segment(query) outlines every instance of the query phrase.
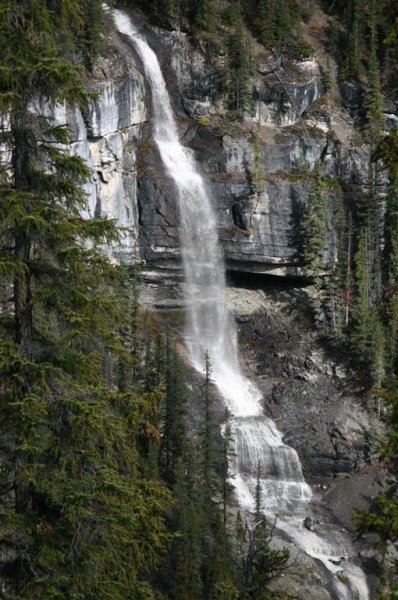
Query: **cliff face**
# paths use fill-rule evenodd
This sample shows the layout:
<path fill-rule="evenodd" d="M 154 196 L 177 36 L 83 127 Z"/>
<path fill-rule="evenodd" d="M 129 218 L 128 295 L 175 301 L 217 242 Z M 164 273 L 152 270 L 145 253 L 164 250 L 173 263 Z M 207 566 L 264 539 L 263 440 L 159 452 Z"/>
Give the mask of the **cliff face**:
<path fill-rule="evenodd" d="M 148 107 L 146 100 L 145 81 L 138 69 L 134 59 L 115 36 L 112 42 L 112 51 L 106 60 L 100 60 L 96 66 L 95 77 L 89 88 L 92 96 L 87 113 L 64 105 L 49 106 L 44 100 L 34 109 L 53 119 L 59 125 L 66 125 L 69 129 L 71 138 L 70 149 L 71 153 L 83 157 L 91 171 L 91 178 L 85 189 L 88 199 L 88 212 L 91 217 L 114 218 L 123 229 L 121 243 L 110 250 L 115 257 L 130 260 L 138 255 L 137 164 L 137 149 L 143 126 L 147 119 Z"/>
<path fill-rule="evenodd" d="M 194 153 L 206 177 L 218 215 L 219 231 L 228 269 L 237 273 L 246 286 L 247 274 L 266 275 L 303 279 L 306 275 L 297 260 L 300 221 L 306 204 L 311 183 L 310 171 L 319 160 L 325 174 L 342 182 L 342 188 L 330 186 L 329 241 L 324 260 L 334 262 L 336 251 L 336 221 L 340 196 L 345 193 L 349 202 L 359 196 L 368 176 L 369 148 L 359 138 L 357 124 L 362 118 L 362 89 L 348 82 L 338 88 L 332 62 L 331 69 L 332 88 L 326 93 L 324 87 L 325 71 L 328 61 L 320 41 L 314 56 L 303 62 L 277 62 L 252 40 L 255 57 L 252 109 L 241 123 L 228 114 L 223 76 L 225 57 L 219 47 L 211 41 L 192 44 L 185 33 L 164 31 L 149 25 L 138 13 L 134 17 L 160 58 L 174 105 L 182 140 Z M 259 381 L 265 397 L 265 410 L 275 419 L 286 440 L 299 452 L 308 480 L 317 486 L 320 518 L 352 529 L 352 507 L 366 508 L 366 499 L 381 487 L 375 471 L 357 472 L 369 461 L 372 426 L 363 405 L 363 389 L 340 357 L 330 356 L 312 331 L 310 321 L 298 326 L 299 314 L 308 309 L 307 295 L 278 287 L 276 292 L 268 282 L 268 292 L 239 285 L 229 290 L 229 307 L 240 325 L 241 340 L 250 374 Z M 84 156 L 93 173 L 87 188 L 90 215 L 115 218 L 124 229 L 122 243 L 110 251 L 127 262 L 142 259 L 144 284 L 142 301 L 158 308 L 178 308 L 183 304 L 178 227 L 179 216 L 173 184 L 166 176 L 151 133 L 151 100 L 140 63 L 129 43 L 114 32 L 108 32 L 110 52 L 97 63 L 91 86 L 94 96 L 87 114 L 60 107 L 51 110 L 58 123 L 68 123 L 73 134 L 72 151 Z M 294 592 L 301 581 L 303 597 L 333 599 L 327 591 L 328 583 L 319 574 L 319 566 L 306 558 L 290 576 Z M 398 120 L 395 104 L 385 101 L 390 125 Z"/>
<path fill-rule="evenodd" d="M 182 139 L 192 149 L 206 174 L 219 217 L 220 236 L 229 268 L 237 271 L 295 276 L 303 275 L 296 261 L 299 223 L 306 203 L 310 183 L 306 173 L 320 160 L 324 173 L 343 181 L 343 193 L 356 196 L 366 180 L 369 158 L 369 148 L 360 140 L 356 126 L 361 114 L 361 89 L 349 83 L 338 88 L 336 82 L 326 95 L 323 83 L 326 60 L 324 50 L 319 44 L 317 54 L 306 61 L 276 61 L 252 41 L 256 65 L 253 83 L 253 108 L 242 123 L 228 116 L 223 81 L 224 56 L 217 45 L 207 42 L 193 46 L 185 33 L 161 30 L 142 23 L 146 35 L 161 58 L 179 121 Z M 113 51 L 97 65 L 92 87 L 97 95 L 87 115 L 58 108 L 56 118 L 69 124 L 73 132 L 73 150 L 85 157 L 92 170 L 92 180 L 88 188 L 91 214 L 115 217 L 127 230 L 118 253 L 128 256 L 139 254 L 151 267 L 179 267 L 178 217 L 172 185 L 164 176 L 157 152 L 152 143 L 150 125 L 151 105 L 140 65 L 129 45 L 111 33 Z M 334 227 L 339 193 L 331 188 L 330 237 L 326 260 L 334 261 L 335 232 Z M 395 104 L 385 101 L 390 123 L 397 120 Z M 333 64 L 328 61 L 331 80 L 335 79 Z"/>
<path fill-rule="evenodd" d="M 244 274 L 306 277 L 297 260 L 298 240 L 297 234 L 311 183 L 308 172 L 319 160 L 326 174 L 343 181 L 343 190 L 331 189 L 329 244 L 324 260 L 334 261 L 336 239 L 335 224 L 339 194 L 357 195 L 366 181 L 369 158 L 369 147 L 359 142 L 356 125 L 361 111 L 361 89 L 347 83 L 339 90 L 335 82 L 326 96 L 322 81 L 326 58 L 321 46 L 317 56 L 302 62 L 277 63 L 252 41 L 256 56 L 256 70 L 253 86 L 253 109 L 241 123 L 228 116 L 222 77 L 225 58 L 218 47 L 209 43 L 193 46 L 185 33 L 162 30 L 146 24 L 139 14 L 137 20 L 161 60 L 178 119 L 181 137 L 195 154 L 205 174 L 218 215 L 219 233 L 229 270 Z M 151 100 L 140 63 L 132 47 L 114 32 L 109 32 L 110 53 L 98 62 L 91 85 L 94 96 L 87 114 L 59 106 L 51 111 L 57 122 L 69 124 L 72 134 L 72 152 L 83 155 L 92 171 L 92 178 L 87 187 L 90 215 L 115 218 L 124 229 L 121 244 L 111 250 L 115 256 L 129 262 L 143 260 L 143 301 L 158 309 L 180 307 L 183 303 L 178 227 L 178 211 L 172 182 L 165 175 L 151 132 Z M 262 336 L 268 339 L 264 355 L 262 342 L 257 353 L 258 373 L 276 384 L 265 392 L 280 415 L 280 427 L 289 422 L 289 443 L 298 449 L 308 475 L 329 478 L 333 473 L 353 471 L 366 460 L 370 424 L 355 394 L 351 397 L 346 388 L 342 397 L 336 388 L 338 366 L 324 370 L 321 347 L 312 358 L 311 347 L 317 342 L 311 338 L 305 351 L 299 350 L 301 334 L 288 347 L 288 365 L 277 349 L 285 344 L 273 315 L 269 335 L 263 330 L 268 318 L 263 315 L 260 335 L 257 327 L 246 335 L 246 347 Z M 304 422 L 309 423 L 315 414 L 314 443 L 308 445 Z M 317 408 L 319 397 L 331 408 L 330 414 L 319 417 Z M 297 411 L 303 387 L 307 388 L 307 409 Z M 238 319 L 245 314 L 246 305 L 231 307 Z M 395 106 L 386 103 L 392 120 Z M 274 377 L 282 369 L 279 383 Z"/>

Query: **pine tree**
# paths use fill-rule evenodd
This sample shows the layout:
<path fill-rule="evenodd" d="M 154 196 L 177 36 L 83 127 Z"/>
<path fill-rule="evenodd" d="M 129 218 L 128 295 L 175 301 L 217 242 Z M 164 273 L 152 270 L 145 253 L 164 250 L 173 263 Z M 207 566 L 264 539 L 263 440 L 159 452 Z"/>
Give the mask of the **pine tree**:
<path fill-rule="evenodd" d="M 262 507 L 261 465 L 258 464 L 255 494 L 255 503 L 252 527 L 243 528 L 241 517 L 238 514 L 236 537 L 237 541 L 239 565 L 240 589 L 242 597 L 252 600 L 275 600 L 283 598 L 283 594 L 271 593 L 268 584 L 286 568 L 290 553 L 286 549 L 278 550 L 271 549 L 272 530 L 269 531 L 267 523 Z"/>
<path fill-rule="evenodd" d="M 215 490 L 215 474 L 214 470 L 216 461 L 214 444 L 215 432 L 214 407 L 214 401 L 212 389 L 210 359 L 206 352 L 205 359 L 205 380 L 203 386 L 203 425 L 200 433 L 201 447 L 201 461 L 203 492 L 202 491 L 204 511 L 210 510 Z M 210 523 L 210 518 L 206 520 Z"/>
<path fill-rule="evenodd" d="M 383 274 L 383 286 L 385 290 L 385 296 L 384 300 L 386 317 L 386 343 L 388 367 L 390 376 L 396 377 L 398 370 L 398 243 L 396 234 L 398 225 L 398 134 L 394 131 L 381 140 L 374 154 L 374 160 L 381 160 L 389 168 L 390 180 L 386 202 L 385 216 L 383 260 L 384 269 Z"/>
<path fill-rule="evenodd" d="M 381 571 L 378 590 L 380 599 L 386 599 L 394 598 L 398 590 L 396 585 L 397 569 L 397 564 L 387 557 L 388 541 L 395 545 L 398 539 L 398 498 L 396 493 L 381 493 L 375 498 L 369 513 L 362 512 L 356 514 L 357 531 L 360 537 L 371 533 L 377 536 L 378 540 L 376 544 L 380 552 L 379 562 Z M 382 457 L 396 464 L 398 453 L 397 435 L 398 429 L 398 394 L 395 388 L 388 390 L 378 390 L 378 394 L 382 397 L 388 408 L 389 429 L 387 439 L 382 450 Z"/>
<path fill-rule="evenodd" d="M 314 170 L 314 178 L 312 186 L 309 192 L 307 204 L 303 216 L 301 224 L 301 241 L 299 254 L 304 264 L 308 267 L 314 275 L 318 288 L 320 285 L 320 276 L 326 265 L 325 256 L 327 248 L 329 231 L 330 201 L 330 197 L 324 181 L 320 165 L 318 164 Z"/>
<path fill-rule="evenodd" d="M 166 388 L 163 406 L 163 420 L 161 446 L 161 454 L 160 458 L 162 475 L 169 484 L 174 484 L 176 480 L 178 463 L 183 457 L 185 442 L 187 434 L 186 417 L 186 375 L 184 366 L 175 349 L 172 342 L 170 331 L 168 330 L 166 342 L 166 380 L 165 384 Z"/>
<path fill-rule="evenodd" d="M 236 111 L 241 115 L 250 108 L 252 92 L 251 88 L 252 68 L 252 59 L 249 44 L 244 33 L 243 22 L 240 4 L 237 4 L 236 19 L 234 28 L 227 41 L 229 82 L 228 83 L 230 108 Z"/>
<path fill-rule="evenodd" d="M 196 31 L 210 31 L 214 30 L 215 26 L 216 9 L 215 0 L 196 0 L 196 4 L 194 22 L 193 24 Z"/>
<path fill-rule="evenodd" d="M 280 54 L 292 39 L 293 21 L 293 13 L 294 9 L 291 0 L 258 0 L 257 5 L 257 12 L 259 17 L 258 26 L 259 39 L 264 46 Z"/>
<path fill-rule="evenodd" d="M 283 48 L 288 42 L 291 36 L 292 23 L 291 10 L 291 0 L 279 0 L 278 5 L 278 9 L 276 13 L 275 32 L 276 48 L 279 53 L 281 52 Z"/>
<path fill-rule="evenodd" d="M 365 103 L 366 116 L 367 120 L 366 130 L 368 139 L 374 147 L 374 146 L 380 138 L 384 123 L 383 104 L 383 99 L 381 91 L 380 72 L 375 48 L 373 48 L 371 52 L 368 74 L 368 79 Z"/>
<path fill-rule="evenodd" d="M 225 534 L 227 532 L 228 520 L 228 510 L 230 506 L 231 499 L 233 488 L 231 481 L 232 475 L 230 468 L 230 464 L 235 455 L 234 450 L 234 441 L 231 428 L 231 415 L 227 409 L 224 416 L 223 431 L 223 443 L 221 459 L 221 478 L 223 526 Z"/>
<path fill-rule="evenodd" d="M 276 43 L 276 16 L 277 8 L 275 0 L 259 0 L 259 4 L 258 9 L 260 22 L 259 25 L 260 41 L 265 47 L 271 49 L 275 47 Z"/>
<path fill-rule="evenodd" d="M 351 341 L 357 353 L 371 366 L 373 378 L 380 385 L 384 375 L 384 332 L 377 306 L 374 301 L 372 271 L 372 265 L 373 255 L 369 237 L 369 231 L 363 227 L 359 238 L 358 247 L 355 257 L 355 270 L 356 296 L 354 310 L 354 327 L 351 337 Z"/>
<path fill-rule="evenodd" d="M 389 373 L 391 383 L 389 389 L 378 389 L 377 394 L 386 407 L 386 414 L 388 425 L 387 438 L 381 452 L 382 458 L 392 465 L 396 465 L 398 453 L 398 395 L 396 387 L 397 369 L 397 345 L 398 303 L 397 299 L 398 259 L 396 244 L 396 231 L 398 215 L 397 202 L 398 167 L 398 136 L 396 132 L 392 132 L 380 141 L 373 156 L 374 161 L 381 160 L 389 170 L 390 179 L 385 218 L 385 238 L 384 257 L 385 267 L 383 277 L 386 291 L 385 304 L 385 317 L 387 325 L 383 340 L 387 350 Z M 373 503 L 369 513 L 361 513 L 357 515 L 358 532 L 361 536 L 370 533 L 377 535 L 381 559 L 380 561 L 381 573 L 379 594 L 381 598 L 393 598 L 397 593 L 396 579 L 397 575 L 397 564 L 388 560 L 387 553 L 388 542 L 396 544 L 398 537 L 398 499 L 396 493 L 380 493 Z"/>
<path fill-rule="evenodd" d="M 82 160 L 63 149 L 69 140 L 66 130 L 56 126 L 32 108 L 37 97 L 44 97 L 50 102 L 87 103 L 82 71 L 58 53 L 56 19 L 43 2 L 0 2 L 0 107 L 9 114 L 10 127 L 4 138 L 12 157 L 0 184 L 0 268 L 7 289 L 13 290 L 1 316 L 0 366 L 1 386 L 0 422 L 8 438 L 3 440 L 0 504 L 2 517 L 0 571 L 4 593 L 12 600 L 43 598 L 150 598 L 152 591 L 142 576 L 157 565 L 168 539 L 162 514 L 168 502 L 168 493 L 154 481 L 144 480 L 138 468 L 136 440 L 145 423 L 145 413 L 154 399 L 139 397 L 128 389 L 118 392 L 111 375 L 104 376 L 104 364 L 109 356 L 125 352 L 118 333 L 124 313 L 117 296 L 119 269 L 95 248 L 116 242 L 118 234 L 113 221 L 83 220 L 81 214 L 87 200 L 81 187 L 90 175 Z"/>
<path fill-rule="evenodd" d="M 94 60 L 103 48 L 103 36 L 105 28 L 104 23 L 104 15 L 103 4 L 101 0 L 86 0 L 82 4 L 82 16 L 83 24 L 80 44 L 83 50 L 83 55 L 86 66 L 88 69 L 92 70 Z"/>
<path fill-rule="evenodd" d="M 365 0 L 350 0 L 347 4 L 345 17 L 345 21 L 347 29 L 347 43 L 348 47 L 347 58 L 347 70 L 349 75 L 354 76 L 358 76 L 361 72 L 363 64 L 363 55 L 365 44 Z"/>
<path fill-rule="evenodd" d="M 350 314 L 352 307 L 353 286 L 352 271 L 352 258 L 353 230 L 352 215 L 350 211 L 347 220 L 346 211 L 342 196 L 339 194 L 334 226 L 336 233 L 336 263 L 334 269 L 329 276 L 328 287 L 329 302 L 331 306 L 331 324 L 334 335 L 340 337 L 350 322 Z"/>
<path fill-rule="evenodd" d="M 201 541 L 202 511 L 200 487 L 200 482 L 193 449 L 188 442 L 184 452 L 184 456 L 178 463 L 175 491 L 175 497 L 176 505 L 174 513 L 174 527 L 177 534 L 174 543 L 174 549 L 172 553 L 171 571 L 174 575 L 171 587 L 173 596 L 179 600 L 203 600 L 203 586 L 201 573 L 202 565 L 202 546 Z"/>

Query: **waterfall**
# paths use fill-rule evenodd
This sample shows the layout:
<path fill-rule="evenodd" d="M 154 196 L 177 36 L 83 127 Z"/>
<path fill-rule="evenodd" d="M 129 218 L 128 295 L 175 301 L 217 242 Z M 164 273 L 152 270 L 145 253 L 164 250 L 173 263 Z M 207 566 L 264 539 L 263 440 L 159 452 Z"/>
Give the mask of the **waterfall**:
<path fill-rule="evenodd" d="M 351 548 L 344 536 L 333 549 L 318 535 L 305 529 L 302 524 L 312 495 L 311 489 L 304 480 L 300 461 L 296 451 L 285 444 L 274 422 L 263 414 L 260 391 L 242 372 L 239 362 L 236 326 L 226 311 L 224 265 L 219 243 L 216 218 L 205 182 L 198 169 L 192 152 L 181 144 L 168 93 L 157 57 L 146 41 L 134 27 L 126 14 L 118 10 L 113 10 L 117 29 L 130 39 L 143 64 L 152 95 L 153 117 L 153 133 L 162 161 L 170 178 L 174 183 L 180 216 L 180 238 L 186 288 L 187 321 L 185 332 L 185 342 L 191 362 L 198 371 L 203 372 L 205 352 L 209 355 L 213 379 L 232 415 L 231 427 L 235 442 L 236 457 L 232 466 L 236 494 L 240 505 L 249 511 L 253 509 L 257 467 L 261 463 L 264 508 L 267 514 L 279 514 L 278 525 L 304 552 L 320 560 L 333 573 L 343 570 L 330 561 L 350 556 Z M 348 587 L 336 579 L 337 599 L 368 600 L 367 586 L 361 579 L 361 571 L 353 564 L 351 576 L 345 567 L 353 591 L 349 594 Z"/>

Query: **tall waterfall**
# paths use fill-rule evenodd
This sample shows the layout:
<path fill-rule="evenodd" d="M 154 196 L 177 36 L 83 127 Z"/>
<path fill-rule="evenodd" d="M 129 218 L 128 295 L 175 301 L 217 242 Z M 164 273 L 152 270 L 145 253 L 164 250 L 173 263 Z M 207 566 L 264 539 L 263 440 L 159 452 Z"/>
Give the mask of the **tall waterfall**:
<path fill-rule="evenodd" d="M 278 525 L 305 553 L 321 560 L 334 574 L 342 569 L 333 565 L 330 560 L 350 556 L 349 542 L 342 535 L 333 548 L 316 534 L 305 529 L 302 524 L 312 495 L 310 487 L 305 483 L 298 455 L 294 449 L 284 444 L 280 433 L 272 420 L 264 416 L 261 404 L 261 395 L 257 387 L 244 376 L 239 363 L 236 327 L 226 310 L 224 265 L 218 240 L 217 223 L 205 182 L 197 167 L 192 152 L 180 143 L 169 96 L 157 57 L 145 40 L 137 31 L 125 13 L 115 9 L 115 21 L 119 31 L 129 37 L 142 61 L 152 94 L 154 137 L 167 173 L 174 183 L 180 212 L 180 237 L 187 297 L 186 345 L 192 365 L 203 373 L 205 352 L 209 355 L 214 382 L 233 416 L 231 423 L 237 457 L 232 465 L 237 498 L 241 506 L 249 511 L 253 508 L 257 469 L 261 463 L 264 509 L 270 514 L 279 514 Z M 352 583 L 348 586 L 336 580 L 336 597 L 345 600 L 368 600 L 368 591 L 360 570 L 352 564 L 351 573 L 345 570 Z"/>

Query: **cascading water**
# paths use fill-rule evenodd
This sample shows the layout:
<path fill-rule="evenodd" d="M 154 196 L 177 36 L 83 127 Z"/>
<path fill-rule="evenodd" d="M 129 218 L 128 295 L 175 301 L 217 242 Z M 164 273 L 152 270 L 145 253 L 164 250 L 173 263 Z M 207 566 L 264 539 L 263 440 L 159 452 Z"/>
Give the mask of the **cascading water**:
<path fill-rule="evenodd" d="M 295 450 L 283 443 L 282 436 L 271 419 L 264 416 L 260 401 L 261 395 L 257 387 L 244 376 L 239 365 L 236 328 L 226 310 L 224 265 L 218 241 L 217 224 L 204 180 L 197 168 L 192 152 L 181 145 L 167 90 L 157 57 L 143 37 L 138 33 L 125 13 L 115 9 L 114 14 L 118 30 L 129 37 L 142 61 L 152 94 L 154 137 L 167 172 L 174 183 L 180 211 L 180 235 L 187 299 L 186 344 L 191 361 L 196 369 L 203 372 L 205 352 L 209 355 L 214 381 L 233 416 L 231 424 L 236 448 L 236 458 L 232 467 L 237 498 L 243 509 L 252 510 L 258 463 L 261 463 L 264 509 L 270 514 L 278 513 L 278 525 L 296 545 L 309 555 L 319 559 L 333 573 L 340 571 L 330 559 L 348 558 L 352 551 L 348 540 L 343 535 L 333 549 L 322 537 L 305 529 L 302 524 L 305 506 L 308 515 L 308 503 L 312 495 L 310 487 L 305 483 L 298 455 Z M 363 573 L 354 565 L 343 570 L 350 580 L 350 587 L 335 579 L 336 597 L 345 600 L 367 600 L 369 596 Z"/>

